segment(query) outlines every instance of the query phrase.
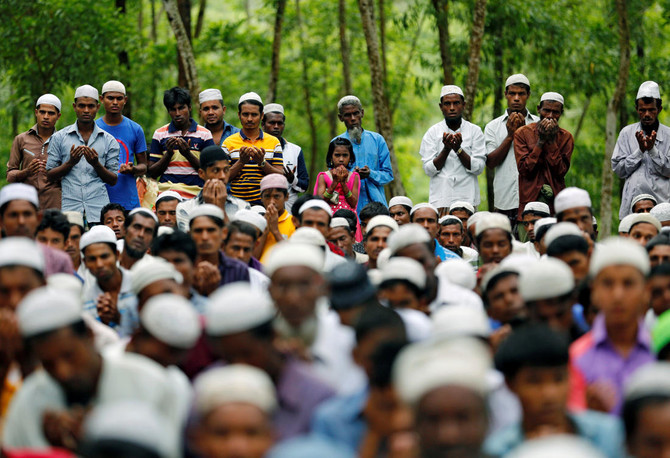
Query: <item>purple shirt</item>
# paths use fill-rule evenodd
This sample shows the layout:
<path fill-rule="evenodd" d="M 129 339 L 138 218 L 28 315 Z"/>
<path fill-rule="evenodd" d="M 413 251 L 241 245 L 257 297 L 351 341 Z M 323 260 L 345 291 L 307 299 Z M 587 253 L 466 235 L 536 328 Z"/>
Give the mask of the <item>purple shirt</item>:
<path fill-rule="evenodd" d="M 68 254 L 63 251 L 61 251 L 40 243 L 40 246 L 43 252 L 45 261 L 45 268 L 44 277 L 46 278 L 55 273 L 65 273 L 73 275 L 75 273 L 72 261 Z"/>
<path fill-rule="evenodd" d="M 228 257 L 224 255 L 223 251 L 219 251 L 219 264 L 218 268 L 221 275 L 221 280 L 218 286 L 223 286 L 230 283 L 243 281 L 244 282 L 249 282 L 250 278 L 247 266 L 239 260 Z"/>

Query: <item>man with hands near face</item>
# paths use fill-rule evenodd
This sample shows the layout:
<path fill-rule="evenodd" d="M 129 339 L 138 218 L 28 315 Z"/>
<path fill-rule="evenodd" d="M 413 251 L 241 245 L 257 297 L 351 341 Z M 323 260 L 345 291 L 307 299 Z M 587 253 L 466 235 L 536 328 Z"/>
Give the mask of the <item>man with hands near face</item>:
<path fill-rule="evenodd" d="M 54 182 L 61 181 L 62 191 L 62 211 L 81 211 L 89 223 L 98 223 L 100 219 L 100 212 L 103 206 L 110 202 L 105 185 L 116 185 L 119 156 L 119 145 L 114 137 L 101 129 L 94 121 L 99 108 L 98 91 L 93 86 L 85 85 L 76 89 L 73 106 L 78 121 L 54 134 L 49 144 L 48 157 L 46 167 L 48 180 Z"/>

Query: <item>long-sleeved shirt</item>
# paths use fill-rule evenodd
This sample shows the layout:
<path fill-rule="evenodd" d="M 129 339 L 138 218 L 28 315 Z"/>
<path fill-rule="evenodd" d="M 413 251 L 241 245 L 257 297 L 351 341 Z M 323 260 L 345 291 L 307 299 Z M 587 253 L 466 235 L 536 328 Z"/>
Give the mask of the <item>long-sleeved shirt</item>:
<path fill-rule="evenodd" d="M 303 193 L 309 185 L 309 176 L 301 147 L 293 143 L 287 141 L 282 137 L 279 138 L 283 151 L 283 157 L 284 165 L 292 171 L 295 169 L 293 182 L 289 184 L 289 195 L 285 207 L 290 209 L 297 198 L 299 193 Z"/>
<path fill-rule="evenodd" d="M 423 137 L 419 153 L 422 159 L 424 172 L 430 177 L 429 202 L 438 208 L 449 207 L 454 201 L 466 201 L 476 207 L 480 202 L 480 195 L 477 177 L 484 169 L 486 152 L 484 136 L 480 127 L 463 119 L 460 126 L 455 132 L 447 126 L 446 121 L 442 120 L 428 129 Z M 438 170 L 433 161 L 440 153 L 444 146 L 442 141 L 444 133 L 451 134 L 460 133 L 462 138 L 461 149 L 470 156 L 471 164 L 469 169 L 464 166 L 455 151 L 450 152 L 443 167 Z"/>
<path fill-rule="evenodd" d="M 27 131 L 16 136 L 11 147 L 9 160 L 7 164 L 7 181 L 10 183 L 19 182 L 19 175 L 21 171 L 26 169 L 34 159 L 42 160 L 46 162 L 48 157 L 47 151 L 50 138 L 45 141 L 39 136 L 36 124 Z M 40 209 L 46 209 L 53 208 L 60 209 L 61 205 L 61 190 L 60 183 L 50 182 L 46 179 L 46 171 L 42 171 L 27 177 L 23 182 L 34 186 L 38 191 Z"/>
<path fill-rule="evenodd" d="M 387 203 L 384 190 L 384 186 L 394 180 L 389 150 L 385 140 L 379 133 L 363 130 L 360 145 L 352 141 L 354 152 L 356 159 L 354 166 L 361 168 L 368 166 L 370 169 L 370 174 L 368 178 L 360 180 L 360 191 L 357 209 L 358 214 L 369 202 L 380 202 L 386 205 Z M 351 141 L 348 132 L 338 135 Z"/>
<path fill-rule="evenodd" d="M 570 167 L 570 163 L 574 145 L 573 137 L 567 130 L 559 128 L 555 141 L 538 146 L 539 135 L 537 129 L 538 123 L 532 123 L 517 130 L 514 136 L 514 149 L 518 171 L 519 195 L 519 220 L 526 204 L 532 201 L 537 201 L 542 187 L 545 183 L 551 187 L 554 197 L 565 188 L 565 177 Z M 553 214 L 553 196 L 548 203 Z"/>
<path fill-rule="evenodd" d="M 620 132 L 611 160 L 613 170 L 620 178 L 625 179 L 619 215 L 620 220 L 629 214 L 632 199 L 639 194 L 646 193 L 655 196 L 658 202 L 670 202 L 670 127 L 659 124 L 655 145 L 651 150 L 642 153 L 634 133 L 641 130 L 640 122 L 624 127 Z"/>
<path fill-rule="evenodd" d="M 501 163 L 495 169 L 495 175 L 493 184 L 494 192 L 494 207 L 501 210 L 516 210 L 519 206 L 519 196 L 518 173 L 514 150 L 514 145 L 512 143 L 507 154 Z M 486 125 L 484 131 L 486 146 L 486 154 L 489 155 L 500 146 L 508 134 L 506 125 L 510 114 L 506 111 L 503 115 L 493 120 Z M 525 118 L 525 125 L 539 121 L 539 117 L 536 116 L 527 111 Z"/>
<path fill-rule="evenodd" d="M 77 211 L 85 214 L 87 221 L 96 223 L 100 221 L 100 211 L 109 201 L 108 193 L 105 184 L 85 158 L 81 157 L 80 161 L 61 179 L 62 195 L 62 201 L 61 210 L 66 211 Z M 99 163 L 110 172 L 117 174 L 119 167 L 119 144 L 114 137 L 100 128 L 97 124 L 93 123 L 93 130 L 87 142 L 83 141 L 76 122 L 55 133 L 50 140 L 48 150 L 47 171 L 63 164 L 69 160 L 71 147 L 87 146 L 97 151 Z"/>

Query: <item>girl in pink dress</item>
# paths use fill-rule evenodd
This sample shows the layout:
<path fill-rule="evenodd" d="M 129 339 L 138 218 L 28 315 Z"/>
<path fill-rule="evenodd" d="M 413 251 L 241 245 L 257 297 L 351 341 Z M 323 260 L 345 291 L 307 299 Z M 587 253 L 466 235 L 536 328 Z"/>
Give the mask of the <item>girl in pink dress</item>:
<path fill-rule="evenodd" d="M 358 173 L 351 170 L 355 161 L 355 157 L 352 144 L 349 140 L 341 137 L 337 137 L 330 143 L 326 158 L 326 163 L 329 170 L 318 174 L 314 190 L 314 194 L 324 198 L 330 203 L 333 213 L 338 210 L 343 208 L 356 212 L 360 189 L 360 178 Z"/>

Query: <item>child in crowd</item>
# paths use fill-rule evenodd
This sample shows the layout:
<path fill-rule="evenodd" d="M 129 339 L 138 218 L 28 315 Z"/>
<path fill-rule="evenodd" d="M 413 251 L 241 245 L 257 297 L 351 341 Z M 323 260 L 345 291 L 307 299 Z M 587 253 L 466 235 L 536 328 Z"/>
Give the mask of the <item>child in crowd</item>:
<path fill-rule="evenodd" d="M 318 174 L 315 185 L 314 194 L 324 198 L 329 202 L 334 212 L 340 209 L 348 209 L 356 212 L 359 197 L 360 187 L 360 178 L 358 173 L 351 170 L 355 162 L 355 156 L 351 142 L 345 138 L 337 137 L 330 143 L 326 157 L 326 163 L 329 170 Z"/>

